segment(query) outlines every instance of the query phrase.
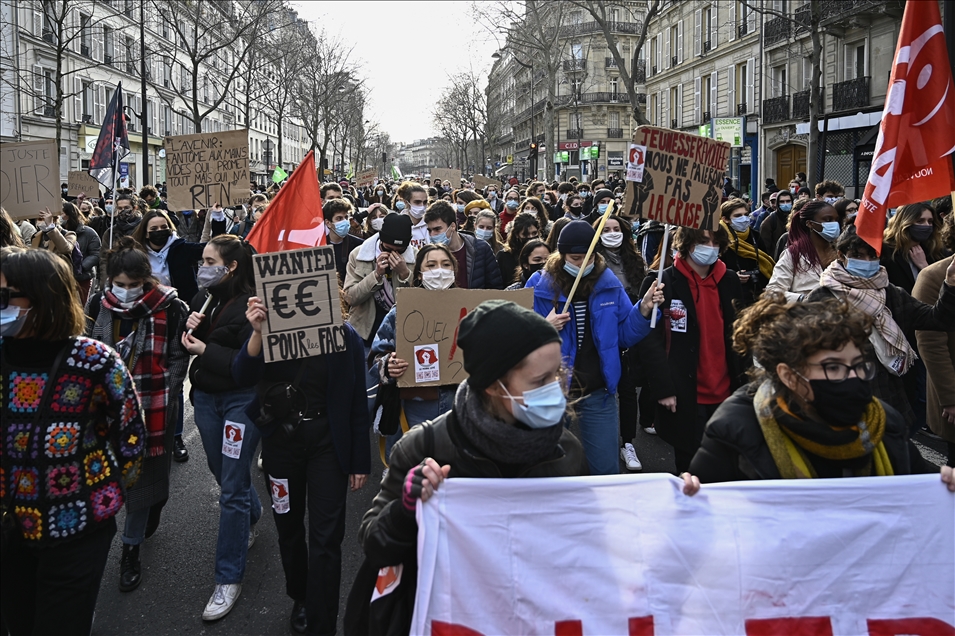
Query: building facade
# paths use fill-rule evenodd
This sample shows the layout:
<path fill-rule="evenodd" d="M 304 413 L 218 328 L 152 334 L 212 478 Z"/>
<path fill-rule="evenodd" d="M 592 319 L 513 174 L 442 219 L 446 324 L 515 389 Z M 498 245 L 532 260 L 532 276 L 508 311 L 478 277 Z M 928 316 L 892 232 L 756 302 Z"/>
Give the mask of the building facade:
<path fill-rule="evenodd" d="M 44 0 L 1 0 L 3 68 L 3 113 L 1 130 L 3 142 L 56 138 L 57 119 L 60 123 L 60 171 L 63 182 L 70 170 L 87 170 L 108 104 L 120 82 L 126 95 L 130 152 L 120 169 L 134 189 L 142 186 L 145 163 L 147 184 L 165 181 L 164 137 L 197 132 L 185 100 L 192 100 L 192 76 L 187 48 L 153 1 L 127 0 L 76 0 L 69 3 L 68 13 L 62 14 L 62 5 Z M 234 78 L 224 99 L 219 101 L 226 79 L 241 57 L 236 48 L 226 47 L 200 65 L 196 99 L 201 113 L 208 111 L 202 122 L 203 133 L 249 128 L 250 168 L 253 179 L 265 183 L 275 165 L 278 127 L 268 108 L 256 107 L 246 122 L 242 80 Z M 293 169 L 312 146 L 300 123 L 290 116 L 283 124 L 283 167 Z M 231 2 L 208 3 L 200 31 L 233 18 Z M 146 99 L 142 95 L 141 62 L 141 23 L 145 33 Z M 256 77 L 258 82 L 269 82 L 268 77 Z M 287 17 L 295 23 L 294 11 Z"/>

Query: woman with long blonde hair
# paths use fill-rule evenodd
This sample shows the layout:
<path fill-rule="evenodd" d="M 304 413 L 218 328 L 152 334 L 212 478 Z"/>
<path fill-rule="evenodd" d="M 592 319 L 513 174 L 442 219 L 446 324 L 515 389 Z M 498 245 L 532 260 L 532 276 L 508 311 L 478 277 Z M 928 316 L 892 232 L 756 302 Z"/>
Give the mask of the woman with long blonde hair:
<path fill-rule="evenodd" d="M 932 207 L 924 203 L 915 203 L 901 206 L 890 220 L 884 233 L 881 263 L 888 272 L 889 282 L 911 292 L 920 271 L 944 256 L 940 239 L 941 219 Z"/>

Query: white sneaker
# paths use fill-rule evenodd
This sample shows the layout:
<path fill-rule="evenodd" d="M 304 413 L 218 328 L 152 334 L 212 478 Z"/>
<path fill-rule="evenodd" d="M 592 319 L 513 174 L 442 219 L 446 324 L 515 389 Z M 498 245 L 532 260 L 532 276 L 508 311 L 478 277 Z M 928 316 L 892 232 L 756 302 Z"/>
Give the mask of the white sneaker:
<path fill-rule="evenodd" d="M 649 427 L 647 427 L 643 428 L 643 431 L 648 434 L 653 435 L 657 435 L 657 432 L 654 425 Z"/>
<path fill-rule="evenodd" d="M 217 584 L 213 594 L 206 606 L 201 619 L 208 621 L 212 621 L 220 619 L 227 615 L 235 605 L 241 591 L 241 584 Z"/>
<path fill-rule="evenodd" d="M 629 471 L 638 471 L 642 470 L 642 465 L 638 458 L 634 448 L 632 444 L 626 443 L 620 450 L 620 455 L 626 466 Z"/>
<path fill-rule="evenodd" d="M 258 534 L 257 530 L 253 527 L 250 530 L 247 549 L 251 549 L 255 542 L 256 538 Z"/>
<path fill-rule="evenodd" d="M 263 467 L 263 460 L 261 452 L 260 453 L 257 460 L 257 466 L 260 471 L 264 470 Z"/>

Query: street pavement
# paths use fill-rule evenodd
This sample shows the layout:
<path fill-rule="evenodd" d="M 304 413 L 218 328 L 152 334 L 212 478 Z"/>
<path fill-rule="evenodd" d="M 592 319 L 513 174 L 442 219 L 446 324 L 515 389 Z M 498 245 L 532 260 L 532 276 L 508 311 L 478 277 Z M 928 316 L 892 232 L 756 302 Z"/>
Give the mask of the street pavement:
<path fill-rule="evenodd" d="M 286 596 L 275 527 L 270 510 L 266 510 L 257 526 L 258 538 L 249 553 L 241 597 L 230 614 L 218 622 L 203 622 L 200 615 L 214 588 L 214 560 L 218 522 L 218 488 L 207 466 L 199 435 L 193 423 L 192 406 L 187 404 L 185 439 L 191 457 L 187 463 L 173 464 L 170 502 L 165 507 L 160 528 L 142 547 L 143 580 L 138 589 L 125 594 L 118 591 L 121 544 L 119 536 L 123 527 L 124 513 L 118 517 L 118 529 L 100 591 L 93 631 L 93 636 L 126 635 L 224 634 L 253 636 L 291 634 L 288 621 L 293 602 Z M 357 533 L 361 519 L 377 492 L 382 470 L 376 444 L 370 439 L 373 472 L 366 487 L 348 497 L 339 624 L 339 633 L 347 596 L 362 559 Z M 672 472 L 674 468 L 672 449 L 656 436 L 649 435 L 638 428 L 635 448 L 646 472 Z M 923 456 L 939 466 L 944 457 L 944 443 L 920 434 L 916 439 Z M 253 481 L 263 505 L 268 506 L 271 500 L 264 482 L 264 474 L 253 465 Z"/>

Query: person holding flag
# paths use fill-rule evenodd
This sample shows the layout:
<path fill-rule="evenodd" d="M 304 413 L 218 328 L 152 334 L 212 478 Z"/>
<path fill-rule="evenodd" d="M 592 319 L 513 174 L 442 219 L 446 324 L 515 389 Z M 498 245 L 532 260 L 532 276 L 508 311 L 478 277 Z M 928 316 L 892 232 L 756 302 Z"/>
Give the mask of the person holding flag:
<path fill-rule="evenodd" d="M 90 161 L 89 174 L 112 193 L 116 193 L 118 189 L 120 163 L 130 152 L 130 148 L 124 112 L 125 106 L 124 92 L 120 81 L 115 90 L 108 106 L 101 128 L 99 137 Z M 107 247 L 111 247 L 113 242 L 113 221 L 111 217 Z"/>

